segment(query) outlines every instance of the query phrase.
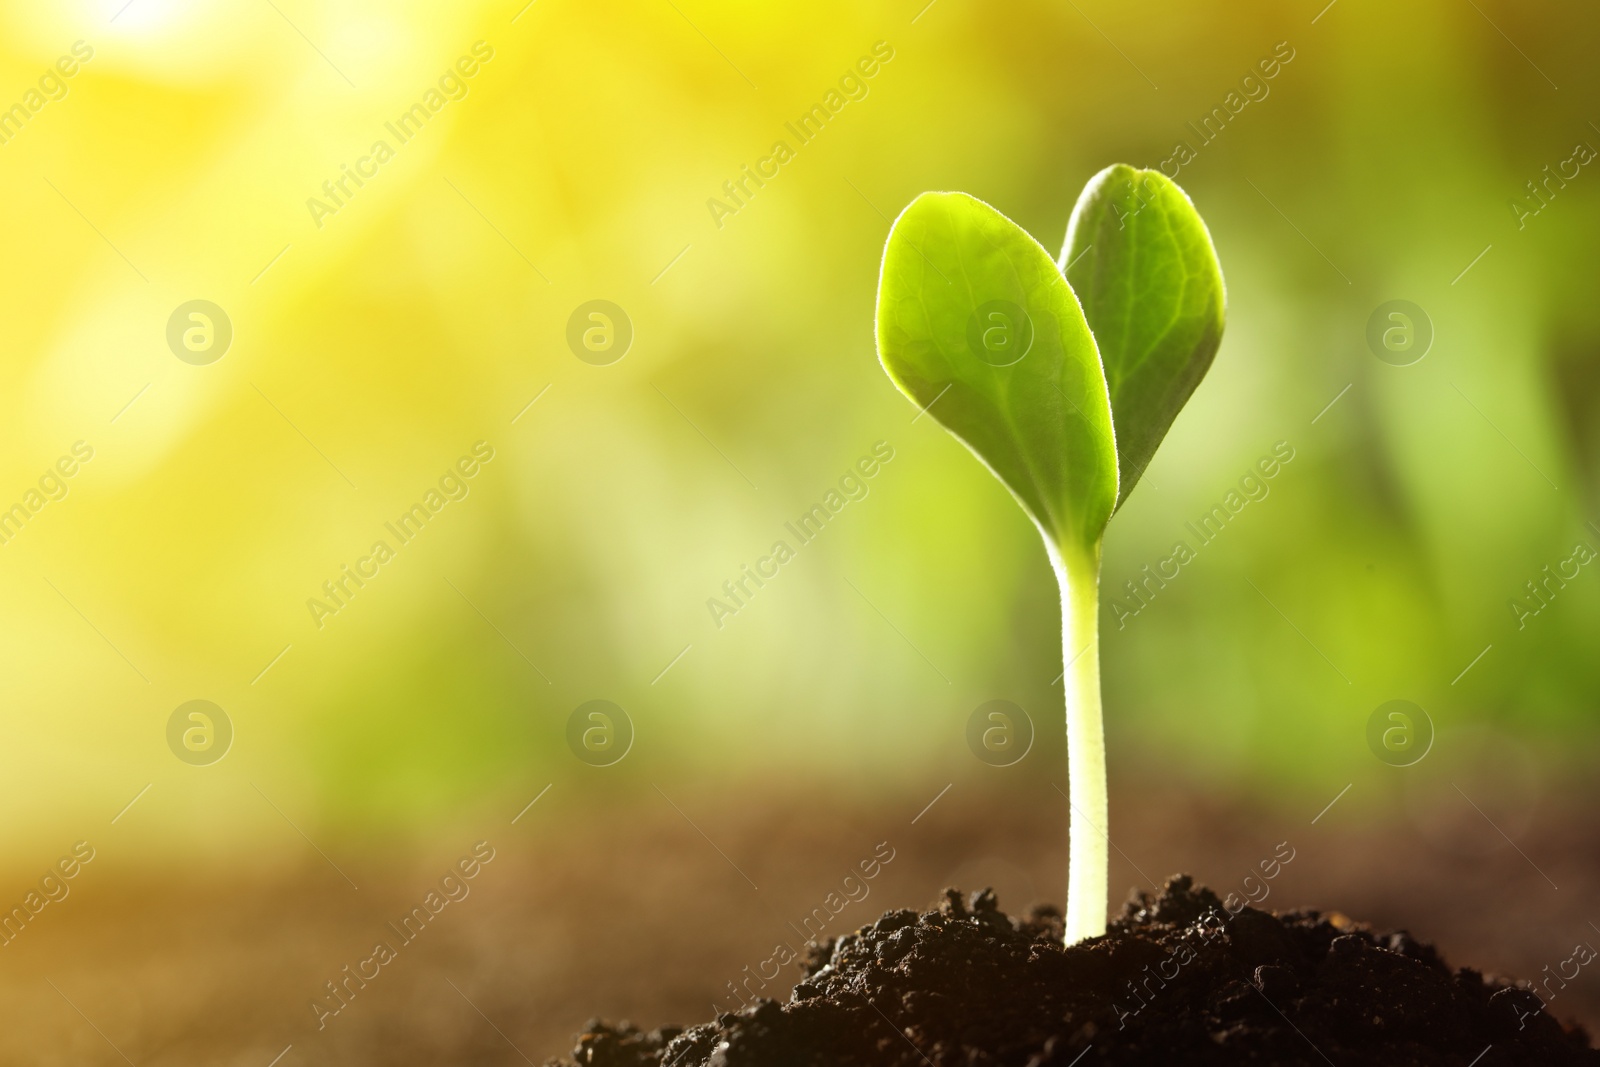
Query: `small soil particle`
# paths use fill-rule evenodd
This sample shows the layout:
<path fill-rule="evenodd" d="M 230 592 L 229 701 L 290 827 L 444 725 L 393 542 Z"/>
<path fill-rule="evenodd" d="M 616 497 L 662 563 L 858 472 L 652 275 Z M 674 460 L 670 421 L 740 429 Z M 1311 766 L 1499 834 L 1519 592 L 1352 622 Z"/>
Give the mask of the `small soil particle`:
<path fill-rule="evenodd" d="M 1158 897 L 1137 893 L 1105 936 L 1064 948 L 1059 913 L 1040 907 L 1027 919 L 1007 918 L 988 889 L 965 900 L 953 889 L 929 912 L 892 911 L 853 933 L 812 946 L 805 974 L 786 1005 L 764 999 L 707 1024 L 650 1031 L 592 1021 L 578 1040 L 573 1059 L 583 1067 L 1084 1067 L 1108 1064 L 1248 1064 L 1320 1067 L 1557 1067 L 1600 1064 L 1583 1031 L 1561 1026 L 1532 990 L 1467 969 L 1450 970 L 1433 948 L 1402 932 L 1379 934 L 1336 913 L 1301 910 L 1275 915 L 1247 907 L 1230 916 L 1216 895 L 1178 875 Z"/>

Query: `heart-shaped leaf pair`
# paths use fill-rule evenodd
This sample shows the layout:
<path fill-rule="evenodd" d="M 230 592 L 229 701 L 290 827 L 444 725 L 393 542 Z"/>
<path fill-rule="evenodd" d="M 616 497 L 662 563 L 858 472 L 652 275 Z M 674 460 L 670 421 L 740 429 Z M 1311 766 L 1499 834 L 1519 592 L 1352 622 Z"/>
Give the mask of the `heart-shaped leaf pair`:
<path fill-rule="evenodd" d="M 896 220 L 885 249 L 879 288 L 878 341 L 881 363 L 899 388 L 964 442 L 1006 485 L 1058 550 L 1093 553 L 1112 514 L 1137 481 L 1175 417 L 1210 365 L 1220 339 L 1224 307 L 1223 279 L 1207 231 L 1186 195 L 1162 175 L 1118 165 L 1101 172 L 1087 186 L 1073 214 L 1059 266 L 1031 236 L 990 206 L 962 193 L 928 193 L 917 198 Z"/>
<path fill-rule="evenodd" d="M 1059 264 L 1026 232 L 991 207 L 965 194 L 929 193 L 918 198 L 896 219 L 885 249 L 877 303 L 879 360 L 898 387 L 967 445 L 1006 485 L 1045 535 L 1063 594 L 1063 681 L 1072 814 L 1064 933 L 1068 944 L 1105 932 L 1108 888 L 1107 792 L 1097 651 L 1100 543 L 1111 514 L 1125 499 L 1215 355 L 1223 324 L 1224 292 L 1220 269 L 1206 229 L 1184 193 L 1160 174 L 1115 165 L 1094 177 L 1077 203 Z"/>

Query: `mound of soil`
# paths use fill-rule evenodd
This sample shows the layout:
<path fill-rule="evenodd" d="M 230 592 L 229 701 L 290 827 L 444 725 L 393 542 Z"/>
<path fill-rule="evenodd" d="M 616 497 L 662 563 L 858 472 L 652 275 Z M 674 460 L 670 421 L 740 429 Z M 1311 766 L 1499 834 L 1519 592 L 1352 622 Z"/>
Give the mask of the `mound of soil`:
<path fill-rule="evenodd" d="M 706 1025 L 646 1031 L 591 1022 L 573 1056 L 584 1067 L 1084 1067 L 1102 1064 L 1258 1064 L 1354 1067 L 1474 1067 L 1600 1065 L 1582 1030 L 1565 1028 L 1544 1010 L 1538 994 L 1468 969 L 1450 970 L 1433 948 L 1401 933 L 1377 934 L 1341 915 L 1305 910 L 1274 914 L 1246 907 L 1231 916 L 1216 895 L 1180 875 L 1157 898 L 1137 893 L 1105 936 L 1063 948 L 1060 915 L 1040 908 L 1025 920 L 1007 918 L 988 889 L 965 900 L 953 889 L 933 911 L 893 910 L 854 933 L 812 947 L 806 975 L 786 1005 L 763 999 Z"/>

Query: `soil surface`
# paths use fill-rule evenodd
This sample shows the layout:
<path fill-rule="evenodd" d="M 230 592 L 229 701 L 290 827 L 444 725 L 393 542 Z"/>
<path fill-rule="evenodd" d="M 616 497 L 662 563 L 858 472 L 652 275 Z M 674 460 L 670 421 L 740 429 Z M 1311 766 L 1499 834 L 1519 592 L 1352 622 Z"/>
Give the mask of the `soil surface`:
<path fill-rule="evenodd" d="M 983 1067 L 1087 1067 L 1094 1064 L 1248 1064 L 1413 1067 L 1600 1064 L 1583 1031 L 1559 1024 L 1533 990 L 1468 969 L 1448 968 L 1434 948 L 1403 933 L 1378 933 L 1337 913 L 1302 910 L 1274 914 L 1222 899 L 1179 875 L 1158 895 L 1136 894 L 1104 937 L 1063 948 L 1060 915 L 1040 908 L 1026 919 L 1009 918 L 988 889 L 965 900 L 953 889 L 929 912 L 890 911 L 858 931 L 814 945 L 802 979 L 786 1004 L 760 998 L 710 1024 L 648 1031 L 593 1021 L 579 1038 L 573 1057 L 583 1067 Z"/>
<path fill-rule="evenodd" d="M 793 950 L 761 995 L 788 1000 L 808 940 L 849 933 L 891 908 L 934 900 L 944 885 L 990 886 L 1014 909 L 1059 896 L 1068 859 L 1070 809 L 1047 772 L 1066 757 L 1039 739 L 1045 759 L 999 770 L 975 762 L 906 789 L 771 775 L 761 780 L 661 768 L 630 792 L 607 775 L 564 779 L 512 826 L 544 780 L 416 837 L 383 841 L 311 831 L 316 849 L 261 801 L 278 830 L 245 835 L 223 820 L 184 851 L 150 838 L 91 837 L 98 858 L 0 954 L 0 998 L 9 1008 L 0 1031 L 0 1064 L 34 1067 L 266 1067 L 416 1067 L 420 1064 L 523 1067 L 572 1052 L 574 1031 L 592 1014 L 646 1026 L 707 1021 L 738 1007 L 727 984 L 772 971 L 778 942 Z M 1323 794 L 1247 797 L 1126 764 L 1112 778 L 1111 882 L 1160 894 L 1159 871 L 1188 870 L 1223 897 L 1254 891 L 1255 907 L 1283 909 L 1332 901 L 1378 928 L 1407 928 L 1458 964 L 1536 980 L 1568 975 L 1599 945 L 1600 848 L 1600 790 L 1594 781 L 1515 772 L 1514 747 L 1500 734 L 1480 765 L 1449 765 L 1447 744 L 1401 776 L 1375 761 L 1371 776 L 1329 781 Z M 374 945 L 480 837 L 499 850 L 462 902 L 453 902 L 324 1028 L 310 1004 L 373 952 Z M 1600 1033 L 1600 957 L 1554 991 L 1546 1011 Z M 15 905 L 59 854 L 52 841 L 0 876 L 4 902 Z M 897 855 L 852 898 L 842 880 L 886 840 Z M 1286 838 L 1297 855 L 1264 887 L 1262 861 Z M 157 787 L 110 830 L 133 831 Z"/>

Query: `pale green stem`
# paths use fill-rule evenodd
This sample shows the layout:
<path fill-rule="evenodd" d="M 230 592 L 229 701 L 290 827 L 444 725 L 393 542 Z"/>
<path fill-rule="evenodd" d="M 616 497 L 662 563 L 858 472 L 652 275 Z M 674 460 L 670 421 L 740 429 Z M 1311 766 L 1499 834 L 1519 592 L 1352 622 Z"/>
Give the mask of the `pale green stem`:
<path fill-rule="evenodd" d="M 1070 944 L 1105 933 L 1108 904 L 1108 798 L 1099 665 L 1098 625 L 1099 545 L 1090 552 L 1065 549 L 1053 555 L 1062 598 L 1064 675 L 1069 774 L 1070 827 L 1068 889 L 1065 917 L 1065 943 Z"/>

